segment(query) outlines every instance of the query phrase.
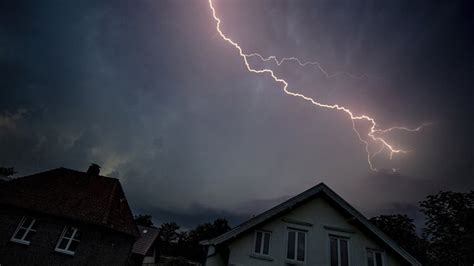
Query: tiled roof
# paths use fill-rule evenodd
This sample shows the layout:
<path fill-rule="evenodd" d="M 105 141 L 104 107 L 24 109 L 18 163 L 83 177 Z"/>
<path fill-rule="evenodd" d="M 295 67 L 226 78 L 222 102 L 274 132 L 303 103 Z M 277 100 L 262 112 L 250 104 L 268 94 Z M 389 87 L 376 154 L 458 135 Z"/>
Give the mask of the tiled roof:
<path fill-rule="evenodd" d="M 135 243 L 132 250 L 132 253 L 141 255 L 145 256 L 153 244 L 156 240 L 159 234 L 159 232 L 157 228 L 153 228 L 141 226 L 138 226 L 140 236 Z"/>
<path fill-rule="evenodd" d="M 92 175 L 77 171 L 63 168 L 58 168 L 52 170 L 31 175 L 0 184 L 0 204 L 13 206 L 51 215 L 69 218 L 74 220 L 106 227 L 110 229 L 131 235 L 138 236 L 137 228 L 134 222 L 132 213 L 130 209 L 119 181 L 118 179 L 106 177 L 98 175 Z"/>

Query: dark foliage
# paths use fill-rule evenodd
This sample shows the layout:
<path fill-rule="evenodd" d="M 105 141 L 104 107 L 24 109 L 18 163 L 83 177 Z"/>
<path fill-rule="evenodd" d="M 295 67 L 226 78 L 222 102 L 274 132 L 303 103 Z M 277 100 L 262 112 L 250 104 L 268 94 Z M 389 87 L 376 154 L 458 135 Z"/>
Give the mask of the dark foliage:
<path fill-rule="evenodd" d="M 416 233 L 416 227 L 413 223 L 413 219 L 411 219 L 406 215 L 394 214 L 396 215 L 382 215 L 371 218 L 370 221 L 382 231 L 391 238 L 395 241 L 403 248 L 418 259 L 421 263 L 425 264 L 427 261 L 427 257 L 426 250 L 427 244 L 425 240 L 420 238 Z"/>
<path fill-rule="evenodd" d="M 203 247 L 199 243 L 200 241 L 213 238 L 230 230 L 230 227 L 227 220 L 223 219 L 217 219 L 212 223 L 206 223 L 198 225 L 195 229 L 188 231 L 179 231 L 180 227 L 175 223 L 164 223 L 159 227 L 160 233 L 160 247 L 163 255 L 176 257 L 182 257 L 194 261 L 203 261 L 206 255 Z"/>
<path fill-rule="evenodd" d="M 468 193 L 448 192 L 440 192 L 437 194 L 428 196 L 424 201 L 420 202 L 421 211 L 425 214 L 427 219 L 423 234 L 425 238 L 429 241 L 429 254 L 432 260 L 432 265 L 472 265 L 474 261 L 474 190 Z"/>
<path fill-rule="evenodd" d="M 197 242 L 204 240 L 213 238 L 218 236 L 230 230 L 231 229 L 226 219 L 217 219 L 212 223 L 205 223 L 197 226 L 194 230 L 190 231 L 189 236 L 190 239 Z"/>
<path fill-rule="evenodd" d="M 451 192 L 449 191 L 427 196 L 425 200 L 420 202 L 421 211 L 425 214 L 426 218 L 425 228 L 423 230 L 423 239 L 417 236 L 413 220 L 405 215 L 380 215 L 369 220 L 386 234 L 394 240 L 401 246 L 425 265 L 441 266 L 447 265 L 462 266 L 467 265 L 471 266 L 474 260 L 474 191 L 467 193 Z"/>
<path fill-rule="evenodd" d="M 179 233 L 180 226 L 179 226 L 174 222 L 170 222 L 168 223 L 164 223 L 160 225 L 159 229 L 159 233 L 160 241 L 164 242 L 165 243 L 173 243 L 177 242 Z"/>
<path fill-rule="evenodd" d="M 439 266 L 443 265 L 470 266 L 474 261 L 474 208 L 474 190 L 468 193 L 444 192 L 427 196 L 425 200 L 420 202 L 421 211 L 426 215 L 426 225 L 423 231 L 423 238 L 418 236 L 412 219 L 405 215 L 398 214 L 392 215 L 382 215 L 371 218 L 371 222 L 416 258 L 424 265 Z M 231 229 L 226 219 L 217 219 L 213 222 L 201 224 L 191 231 L 180 231 L 180 227 L 175 222 L 165 223 L 160 226 L 160 249 L 165 256 L 180 257 L 193 261 L 203 262 L 205 255 L 205 251 L 199 242 L 203 240 L 210 239 L 225 233 Z M 153 225 L 150 215 L 140 215 L 134 219 L 144 225 L 148 226 Z"/>
<path fill-rule="evenodd" d="M 134 218 L 135 223 L 138 225 L 155 228 L 154 224 L 152 220 L 152 216 L 147 214 L 143 215 L 141 214 L 139 215 L 135 215 Z"/>
<path fill-rule="evenodd" d="M 7 176 L 5 177 L 11 176 L 17 173 L 15 172 L 13 167 L 0 167 L 0 176 Z"/>

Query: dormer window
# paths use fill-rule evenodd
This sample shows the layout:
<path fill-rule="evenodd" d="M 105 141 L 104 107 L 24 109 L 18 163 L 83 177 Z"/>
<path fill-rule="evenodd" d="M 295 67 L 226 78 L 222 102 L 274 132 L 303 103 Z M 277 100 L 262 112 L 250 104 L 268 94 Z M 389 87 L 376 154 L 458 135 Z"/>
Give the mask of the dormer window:
<path fill-rule="evenodd" d="M 22 217 L 22 218 L 16 230 L 10 240 L 17 243 L 28 245 L 30 244 L 32 237 L 36 231 L 37 230 L 37 226 L 36 219 L 29 217 Z"/>
<path fill-rule="evenodd" d="M 254 250 L 256 254 L 265 255 L 269 255 L 270 244 L 271 232 L 265 231 L 256 231 L 255 236 L 255 250 Z"/>
<path fill-rule="evenodd" d="M 70 255 L 74 255 L 80 241 L 80 235 L 81 237 L 80 231 L 78 228 L 71 226 L 66 226 L 63 231 L 55 249 L 55 251 L 63 253 Z"/>

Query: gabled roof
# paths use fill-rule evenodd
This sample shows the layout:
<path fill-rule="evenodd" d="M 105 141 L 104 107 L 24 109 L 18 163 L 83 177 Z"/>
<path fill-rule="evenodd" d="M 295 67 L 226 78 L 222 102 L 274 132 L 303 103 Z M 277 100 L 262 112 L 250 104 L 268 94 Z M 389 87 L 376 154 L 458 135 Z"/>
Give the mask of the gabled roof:
<path fill-rule="evenodd" d="M 326 185 L 321 183 L 278 205 L 256 216 L 225 233 L 213 239 L 200 242 L 203 245 L 219 245 L 237 238 L 252 229 L 286 213 L 299 206 L 303 203 L 318 196 L 324 196 L 349 215 L 350 215 L 352 219 L 358 222 L 366 229 L 395 252 L 413 265 L 422 265 L 416 259 L 403 249 L 395 242 L 372 224 L 359 212 Z"/>
<path fill-rule="evenodd" d="M 132 253 L 137 254 L 144 256 L 145 256 L 157 239 L 159 234 L 159 230 L 156 228 L 147 227 L 143 226 L 138 226 L 140 236 L 136 241 L 132 249 Z"/>
<path fill-rule="evenodd" d="M 62 168 L 58 168 L 52 170 L 31 175 L 0 184 L 0 204 L 8 205 L 50 215 L 67 218 L 78 221 L 101 226 L 130 235 L 135 236 L 139 235 L 130 209 L 119 181 L 118 179 L 95 175 L 91 175 L 83 172 Z"/>

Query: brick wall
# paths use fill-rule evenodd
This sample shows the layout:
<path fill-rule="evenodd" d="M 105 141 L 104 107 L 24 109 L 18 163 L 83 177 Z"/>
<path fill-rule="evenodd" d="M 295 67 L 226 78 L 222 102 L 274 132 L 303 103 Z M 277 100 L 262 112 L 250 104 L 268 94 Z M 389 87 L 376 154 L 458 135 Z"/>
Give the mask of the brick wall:
<path fill-rule="evenodd" d="M 11 208 L 7 208 L 0 205 L 0 264 L 3 265 L 127 265 L 133 243 L 135 241 L 133 237 L 104 228 L 97 226 L 74 222 L 66 219 L 48 216 Z M 81 240 L 74 256 L 59 253 L 54 250 L 63 230 L 66 225 L 77 226 L 81 231 Z M 21 219 L 25 215 L 37 219 L 38 224 L 38 228 L 29 245 L 25 245 L 13 242 L 10 239 Z"/>

